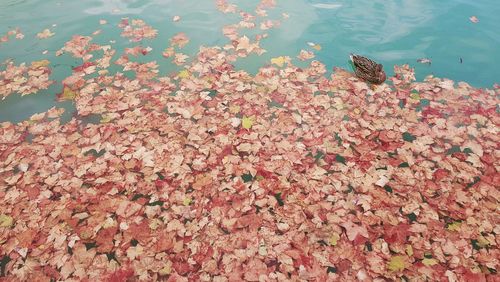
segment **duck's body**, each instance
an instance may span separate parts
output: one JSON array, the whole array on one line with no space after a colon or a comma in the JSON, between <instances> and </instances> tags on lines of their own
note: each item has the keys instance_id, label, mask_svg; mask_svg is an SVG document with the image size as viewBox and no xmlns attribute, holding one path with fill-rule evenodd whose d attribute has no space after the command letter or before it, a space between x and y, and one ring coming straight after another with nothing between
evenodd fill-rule
<instances>
[{"instance_id":1,"label":"duck's body","mask_svg":"<svg viewBox=\"0 0 500 282\"><path fill-rule=\"evenodd\" d=\"M354 69L356 76L371 83L376 84L382 84L386 79L386 75L381 64L379 64L365 57L359 55L351 54L350 58L354 66Z\"/></svg>"}]
</instances>

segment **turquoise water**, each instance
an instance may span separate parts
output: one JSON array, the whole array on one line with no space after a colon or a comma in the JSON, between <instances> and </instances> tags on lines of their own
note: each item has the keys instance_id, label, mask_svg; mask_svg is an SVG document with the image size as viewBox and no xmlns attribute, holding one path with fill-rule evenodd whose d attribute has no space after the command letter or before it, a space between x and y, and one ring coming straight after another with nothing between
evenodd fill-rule
<instances>
[{"instance_id":1,"label":"turquoise water","mask_svg":"<svg viewBox=\"0 0 500 282\"><path fill-rule=\"evenodd\" d=\"M237 62L237 67L252 72L269 62L270 58L283 55L295 57L301 49L310 49L307 43L312 42L322 47L321 51L315 51L317 59L325 63L330 70L335 66L348 68L348 54L354 52L369 56L383 63L391 74L393 65L407 63L416 68L417 78L421 79L430 74L466 82L479 87L490 87L496 82L500 82L500 7L495 0L468 1L448 0L439 1L421 0L369 0L313 1L297 0L293 1L279 1L277 7L269 11L270 18L281 18L281 13L287 13L290 17L282 22L281 26L270 30L268 38L261 41L261 46L268 51L261 56L253 55ZM81 61L66 56L56 57L55 53L75 34L90 35L97 30L102 30L101 34L94 37L97 44L112 44L117 50L138 45L120 37L120 30L117 25L122 17L141 18L160 31L157 39L143 42L154 49L146 60L156 60L161 64L160 71L167 73L181 69L161 57L171 35L184 31L192 41L182 51L189 55L195 55L200 45L210 46L227 44L228 40L221 32L223 26L239 21L238 14L223 14L217 10L214 1L162 0L95 0L91 1L13 0L2 0L0 4L0 36L18 26L26 36L23 40L12 39L8 42L0 44L0 62L13 58L16 64L45 59L50 60L53 71L51 78L58 82L45 91L30 96L11 95L0 103L0 121L21 121L36 113L44 111L55 105L55 94L61 91L62 86L60 81L71 73L71 68L80 65ZM41 40L36 38L36 34L47 28L56 34L52 38ZM252 12L258 1L232 1ZM421 57L433 60L431 65L416 63ZM468 19L475 15L480 21L474 24ZM173 23L172 18L177 15L181 17L181 21ZM108 22L105 26L98 23L102 18ZM61 104L70 110L71 102ZM69 111L65 118L71 116Z\"/></svg>"}]
</instances>

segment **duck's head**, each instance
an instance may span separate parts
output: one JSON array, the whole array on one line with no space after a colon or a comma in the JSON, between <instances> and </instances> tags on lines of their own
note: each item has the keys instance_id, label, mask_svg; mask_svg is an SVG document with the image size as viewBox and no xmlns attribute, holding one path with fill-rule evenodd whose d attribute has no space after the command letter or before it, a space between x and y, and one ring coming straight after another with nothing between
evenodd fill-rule
<instances>
[{"instance_id":1,"label":"duck's head","mask_svg":"<svg viewBox=\"0 0 500 282\"><path fill-rule=\"evenodd\" d=\"M386 74L383 69L383 65L381 64L377 64L376 71L377 77L377 83L380 84L384 83L387 77L386 78Z\"/></svg>"}]
</instances>

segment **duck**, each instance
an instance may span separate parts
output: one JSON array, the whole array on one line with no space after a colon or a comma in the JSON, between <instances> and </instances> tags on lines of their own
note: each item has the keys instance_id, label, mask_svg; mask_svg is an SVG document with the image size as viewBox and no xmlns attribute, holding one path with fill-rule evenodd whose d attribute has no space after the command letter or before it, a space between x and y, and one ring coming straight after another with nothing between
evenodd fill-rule
<instances>
[{"instance_id":1,"label":"duck","mask_svg":"<svg viewBox=\"0 0 500 282\"><path fill-rule=\"evenodd\" d=\"M386 74L383 69L383 65L376 62L363 56L357 55L352 53L350 56L351 62L352 60L354 70L357 77L369 82L373 84L381 84L385 82L386 78Z\"/></svg>"}]
</instances>

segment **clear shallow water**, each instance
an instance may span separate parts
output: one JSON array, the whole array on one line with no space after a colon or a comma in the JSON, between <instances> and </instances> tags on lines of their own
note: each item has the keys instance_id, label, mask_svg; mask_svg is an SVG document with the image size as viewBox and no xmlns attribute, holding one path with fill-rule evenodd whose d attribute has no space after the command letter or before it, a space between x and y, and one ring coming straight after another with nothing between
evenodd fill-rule
<instances>
[{"instance_id":1,"label":"clear shallow water","mask_svg":"<svg viewBox=\"0 0 500 282\"><path fill-rule=\"evenodd\" d=\"M269 38L262 40L261 45L268 52L261 56L253 55L237 62L237 67L253 72L274 57L284 55L295 57L301 49L308 49L307 42L313 42L321 45L322 49L316 52L316 58L326 64L329 69L335 66L348 68L348 55L352 52L363 54L374 58L384 64L390 73L394 64L408 63L416 68L417 78L421 79L429 74L467 82L478 87L490 87L500 80L500 17L500 6L493 0L484 0L475 2L451 0L438 1L422 0L414 1L380 0L298 1L279 1L277 8L269 11L270 18L280 18L281 13L287 13L291 16L279 27L269 31ZM116 26L122 17L141 18L160 31L156 39L142 43L154 48L147 60L157 60L161 66L160 70L167 73L180 69L161 57L170 37L179 32L185 32L191 41L182 52L193 56L201 45L225 45L229 40L220 32L223 26L237 21L240 16L220 13L216 8L213 1L149 0L107 0L79 1L3 0L0 4L0 35L18 26L26 36L23 40L13 40L0 44L0 60L13 59L17 63L46 59L50 60L53 71L51 78L59 82L40 93L27 96L11 95L0 103L0 121L21 121L35 113L44 111L56 104L54 95L62 90L61 79L70 74L71 68L82 63L67 56L55 57L54 53L64 45L74 34L89 35L100 28L103 32L93 40L99 44L117 41L113 45L117 50L138 45L120 37L120 29ZM43 41L36 38L36 34L49 27L56 35ZM253 11L257 1L234 1L241 7ZM432 65L419 64L415 60L426 57L432 60ZM474 25L469 19L473 14L481 21ZM183 19L176 23L171 21L176 14ZM99 19L107 19L108 25L99 25ZM72 103L68 102L62 105L70 108ZM45 50L49 51L47 55L42 54Z\"/></svg>"}]
</instances>

